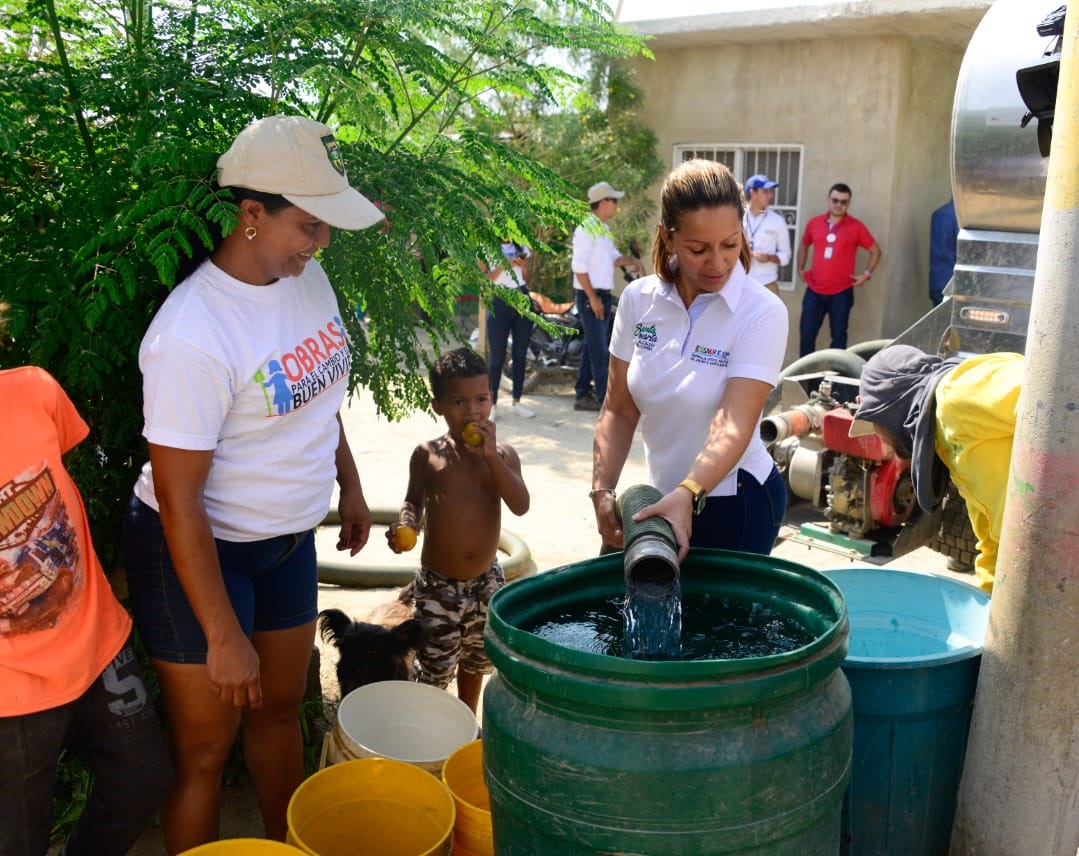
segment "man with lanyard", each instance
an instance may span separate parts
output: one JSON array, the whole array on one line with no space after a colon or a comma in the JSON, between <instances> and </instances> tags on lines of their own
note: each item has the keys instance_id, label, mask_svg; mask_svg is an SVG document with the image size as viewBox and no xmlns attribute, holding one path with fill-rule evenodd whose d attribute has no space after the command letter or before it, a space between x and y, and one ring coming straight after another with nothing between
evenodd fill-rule
<instances>
[{"instance_id":1,"label":"man with lanyard","mask_svg":"<svg viewBox=\"0 0 1079 856\"><path fill-rule=\"evenodd\" d=\"M847 345L847 326L854 299L854 288L862 286L869 281L882 256L882 251L864 223L847 214L852 196L851 189L846 184L838 183L830 188L828 196L829 212L810 219L797 252L797 271L807 286L803 299L800 323L800 355L804 356L816 350L816 339L825 315L830 317L831 348L845 349ZM869 250L869 261L863 273L854 275L858 247ZM804 270L810 245L814 248L812 269Z\"/></svg>"},{"instance_id":2,"label":"man with lanyard","mask_svg":"<svg viewBox=\"0 0 1079 856\"><path fill-rule=\"evenodd\" d=\"M605 180L589 188L587 195L592 213L573 233L571 270L574 275L575 300L583 332L583 347L575 389L575 410L599 411L606 393L609 360L608 353L608 330L615 266L634 267L641 276L644 272L643 264L635 257L620 254L615 245L607 222L617 214L624 192L616 190Z\"/></svg>"},{"instance_id":3,"label":"man with lanyard","mask_svg":"<svg viewBox=\"0 0 1079 856\"><path fill-rule=\"evenodd\" d=\"M769 179L767 175L755 174L746 181L744 188L748 196L749 205L743 217L743 226L748 237L752 260L749 274L751 278L778 295L778 268L789 263L791 256L790 238L786 222L783 217L769 209L778 183Z\"/></svg>"}]
</instances>

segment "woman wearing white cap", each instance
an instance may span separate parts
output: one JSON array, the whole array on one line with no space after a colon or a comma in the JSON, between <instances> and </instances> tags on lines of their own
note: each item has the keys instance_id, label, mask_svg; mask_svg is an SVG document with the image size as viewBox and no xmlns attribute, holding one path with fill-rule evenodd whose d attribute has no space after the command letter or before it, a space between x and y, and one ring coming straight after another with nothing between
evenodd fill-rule
<instances>
[{"instance_id":1,"label":"woman wearing white cap","mask_svg":"<svg viewBox=\"0 0 1079 856\"><path fill-rule=\"evenodd\" d=\"M338 413L346 391L351 358L334 293L314 255L330 243L330 226L361 230L382 219L377 208L349 185L338 146L329 127L302 117L273 116L248 125L218 162L218 182L238 205L238 222L206 259L174 289L151 323L140 348L146 437L151 455L138 480L125 522L125 565L135 622L160 680L169 721L176 781L161 814L166 847L172 854L217 838L223 766L242 720L245 755L269 838L285 839L287 801L304 776L298 708L303 697L317 614L317 572L312 531L328 511L334 480L340 485L340 550L360 551L368 539L371 517Z\"/></svg>"}]
</instances>

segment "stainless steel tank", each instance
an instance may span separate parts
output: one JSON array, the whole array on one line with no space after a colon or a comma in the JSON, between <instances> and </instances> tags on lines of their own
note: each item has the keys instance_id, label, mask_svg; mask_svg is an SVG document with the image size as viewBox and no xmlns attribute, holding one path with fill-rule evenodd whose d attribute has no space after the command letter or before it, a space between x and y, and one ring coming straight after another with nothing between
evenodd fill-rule
<instances>
[{"instance_id":1,"label":"stainless steel tank","mask_svg":"<svg viewBox=\"0 0 1079 856\"><path fill-rule=\"evenodd\" d=\"M949 297L895 340L947 356L979 354L998 351L1025 352L1048 161L1040 149L1038 118L1022 126L1027 110L1017 82L1017 71L1059 59L1057 38L1038 34L1038 25L1059 7L1061 0L998 0L988 10L971 38L959 72L952 115L952 185L959 230L956 267L945 294Z\"/></svg>"},{"instance_id":2,"label":"stainless steel tank","mask_svg":"<svg viewBox=\"0 0 1079 856\"><path fill-rule=\"evenodd\" d=\"M959 71L952 117L952 174L954 198L959 225L965 229L1034 233L1039 231L1048 162L1039 151L1036 120L1024 127L1020 126L1026 110L1016 82L1016 70L1039 63L1056 40L1038 35L1037 24L1060 4L1060 0L998 0L987 12L971 38Z\"/></svg>"}]
</instances>

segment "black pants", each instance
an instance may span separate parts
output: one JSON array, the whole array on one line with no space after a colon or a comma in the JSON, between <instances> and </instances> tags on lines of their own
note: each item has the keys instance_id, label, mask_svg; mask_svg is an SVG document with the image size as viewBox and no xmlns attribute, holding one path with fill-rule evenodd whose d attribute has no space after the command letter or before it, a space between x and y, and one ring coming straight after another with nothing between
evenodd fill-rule
<instances>
[{"instance_id":1,"label":"black pants","mask_svg":"<svg viewBox=\"0 0 1079 856\"><path fill-rule=\"evenodd\" d=\"M528 347L534 324L531 320L517 312L512 306L497 298L493 302L487 316L488 369L493 402L497 402L499 387L506 355L508 339L512 333L512 397L515 401L521 398L525 378Z\"/></svg>"},{"instance_id":2,"label":"black pants","mask_svg":"<svg viewBox=\"0 0 1079 856\"><path fill-rule=\"evenodd\" d=\"M583 337L583 347L575 389L575 398L579 400L594 392L596 400L602 404L606 395L609 366L609 344L612 320L611 311L612 298L610 290L596 290L605 311L603 319L598 318L593 311L587 295L583 290L575 290L575 301L582 327Z\"/></svg>"},{"instance_id":3,"label":"black pants","mask_svg":"<svg viewBox=\"0 0 1079 856\"><path fill-rule=\"evenodd\" d=\"M830 348L846 349L848 321L854 304L854 287L832 295L821 295L808 288L804 292L800 322L800 356L805 356L816 350L815 343L825 315L829 316L831 337Z\"/></svg>"},{"instance_id":4,"label":"black pants","mask_svg":"<svg viewBox=\"0 0 1079 856\"><path fill-rule=\"evenodd\" d=\"M51 813L58 758L65 749L83 758L95 778L84 809L61 851L64 856L121 856L129 850L164 799L172 783L172 767L151 700L145 685L130 641L83 695L65 705L30 714L0 718L0 853L4 856L44 856L49 846Z\"/></svg>"}]
</instances>

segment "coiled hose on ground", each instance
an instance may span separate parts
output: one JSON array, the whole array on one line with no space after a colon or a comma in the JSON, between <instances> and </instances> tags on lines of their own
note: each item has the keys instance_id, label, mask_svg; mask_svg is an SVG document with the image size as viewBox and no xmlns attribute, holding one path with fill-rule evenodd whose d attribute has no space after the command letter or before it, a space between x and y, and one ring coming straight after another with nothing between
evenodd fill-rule
<instances>
[{"instance_id":1,"label":"coiled hose on ground","mask_svg":"<svg viewBox=\"0 0 1079 856\"><path fill-rule=\"evenodd\" d=\"M404 585L413 580L414 569L407 567L368 565L355 558L331 559L320 556L318 560L318 582L347 587L386 587ZM502 555L500 559L507 581L528 574L532 569L531 553L526 543L515 534L503 529L500 534L499 550ZM374 525L388 525L399 520L399 512L395 509L371 509ZM331 526L341 524L337 510L331 510L320 525Z\"/></svg>"}]
</instances>

